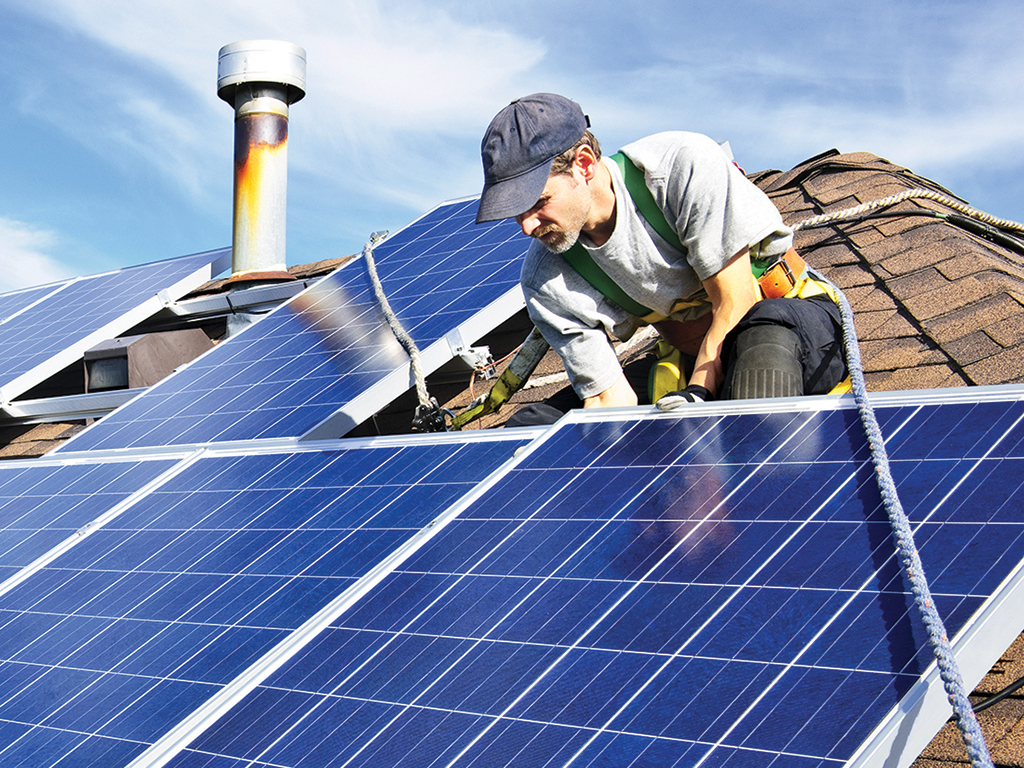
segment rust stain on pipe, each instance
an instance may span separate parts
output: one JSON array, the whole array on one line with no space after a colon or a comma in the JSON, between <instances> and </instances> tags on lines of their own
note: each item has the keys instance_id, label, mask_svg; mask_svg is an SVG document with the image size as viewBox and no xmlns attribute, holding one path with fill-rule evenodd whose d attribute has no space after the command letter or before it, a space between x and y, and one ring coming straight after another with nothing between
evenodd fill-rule
<instances>
[{"instance_id":1,"label":"rust stain on pipe","mask_svg":"<svg viewBox=\"0 0 1024 768\"><path fill-rule=\"evenodd\" d=\"M294 279L284 268L288 120L286 116L270 112L256 112L237 117L235 129L235 173L234 248L240 262L235 265L235 280L255 279L253 273L258 271L261 279Z\"/></svg>"}]
</instances>

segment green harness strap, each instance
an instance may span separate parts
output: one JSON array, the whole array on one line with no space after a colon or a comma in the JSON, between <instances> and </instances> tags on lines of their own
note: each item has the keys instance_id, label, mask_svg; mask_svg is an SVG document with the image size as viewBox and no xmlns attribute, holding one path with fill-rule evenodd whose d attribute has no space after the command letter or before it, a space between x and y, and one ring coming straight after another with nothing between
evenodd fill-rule
<instances>
[{"instance_id":1,"label":"green harness strap","mask_svg":"<svg viewBox=\"0 0 1024 768\"><path fill-rule=\"evenodd\" d=\"M681 252L686 251L678 236L667 220L662 209L658 205L646 183L644 173L632 161L620 152L610 156L616 162L621 172L627 189L639 213L664 240Z\"/></svg>"},{"instance_id":2,"label":"green harness strap","mask_svg":"<svg viewBox=\"0 0 1024 768\"><path fill-rule=\"evenodd\" d=\"M685 252L683 245L647 186L643 172L623 153L619 152L609 157L618 165L628 192L638 212L663 239L678 250ZM631 314L651 322L662 319L658 314L628 296L616 282L595 263L583 245L578 242L562 255L573 268L604 296ZM755 279L762 276L769 264L751 257L752 273Z\"/></svg>"},{"instance_id":3,"label":"green harness strap","mask_svg":"<svg viewBox=\"0 0 1024 768\"><path fill-rule=\"evenodd\" d=\"M578 242L562 255L576 271L604 296L629 313L642 318L655 314L653 311L631 298L600 266L595 263L583 245ZM664 239L679 250L684 250L678 237L669 225L646 185L643 173L621 152L610 156L617 163L625 181L628 192L641 215Z\"/></svg>"}]
</instances>

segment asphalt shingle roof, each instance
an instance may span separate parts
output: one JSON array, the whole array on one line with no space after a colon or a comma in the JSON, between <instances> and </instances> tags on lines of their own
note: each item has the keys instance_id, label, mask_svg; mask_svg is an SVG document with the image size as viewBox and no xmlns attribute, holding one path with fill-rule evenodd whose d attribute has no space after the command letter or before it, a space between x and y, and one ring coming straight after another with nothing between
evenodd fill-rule
<instances>
[{"instance_id":1,"label":"asphalt shingle roof","mask_svg":"<svg viewBox=\"0 0 1024 768\"><path fill-rule=\"evenodd\" d=\"M928 199L910 199L885 210L905 214L898 217L843 223L797 233L796 247L844 291L853 307L869 388L879 390L913 389L1020 382L1024 355L1024 257L1020 254L940 219L912 214L937 212L957 214L957 209ZM787 223L794 224L812 216L856 206L913 188L930 189L960 200L942 187L873 155L825 153L786 173L764 172L754 178L781 210Z\"/></svg>"}]
</instances>

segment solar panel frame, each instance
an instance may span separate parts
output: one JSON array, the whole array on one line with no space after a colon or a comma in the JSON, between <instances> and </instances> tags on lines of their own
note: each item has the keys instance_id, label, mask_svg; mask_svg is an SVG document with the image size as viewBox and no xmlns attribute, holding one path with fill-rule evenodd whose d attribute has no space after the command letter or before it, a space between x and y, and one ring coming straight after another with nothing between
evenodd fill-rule
<instances>
[{"instance_id":1,"label":"solar panel frame","mask_svg":"<svg viewBox=\"0 0 1024 768\"><path fill-rule=\"evenodd\" d=\"M219 249L70 280L55 286L41 288L32 302L4 319L0 326L0 358L4 363L4 371L0 379L0 405L12 416L8 407L13 400L82 357L85 351L99 343L128 330L230 266L231 249ZM84 306L93 306L93 315L85 311ZM96 295L102 289L106 295Z\"/></svg>"},{"instance_id":2,"label":"solar panel frame","mask_svg":"<svg viewBox=\"0 0 1024 768\"><path fill-rule=\"evenodd\" d=\"M344 435L368 419L400 395L415 385L415 379L408 369L396 369L376 384L350 400L344 407L301 435L301 440L318 440L335 438ZM521 290L517 287L509 290L467 320L454 327L442 338L420 351L424 372L429 375L456 357L457 344L453 339L477 339L511 317L525 306Z\"/></svg>"}]
</instances>

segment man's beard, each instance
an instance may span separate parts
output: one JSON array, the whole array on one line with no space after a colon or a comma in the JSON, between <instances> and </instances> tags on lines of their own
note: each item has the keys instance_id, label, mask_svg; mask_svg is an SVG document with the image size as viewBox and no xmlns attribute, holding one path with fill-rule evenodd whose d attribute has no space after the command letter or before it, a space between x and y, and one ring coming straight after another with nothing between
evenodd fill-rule
<instances>
[{"instance_id":1,"label":"man's beard","mask_svg":"<svg viewBox=\"0 0 1024 768\"><path fill-rule=\"evenodd\" d=\"M565 231L555 225L551 225L543 229L533 233L533 237L539 240L546 249L553 253L560 254L564 253L574 246L578 240L580 233L580 229Z\"/></svg>"},{"instance_id":2,"label":"man's beard","mask_svg":"<svg viewBox=\"0 0 1024 768\"><path fill-rule=\"evenodd\" d=\"M572 202L567 208L565 216L560 224L553 223L540 227L532 233L550 252L558 254L564 253L574 246L578 240L583 228L587 223L591 208L591 201L588 189L580 186L574 177L570 176L572 193Z\"/></svg>"}]
</instances>

